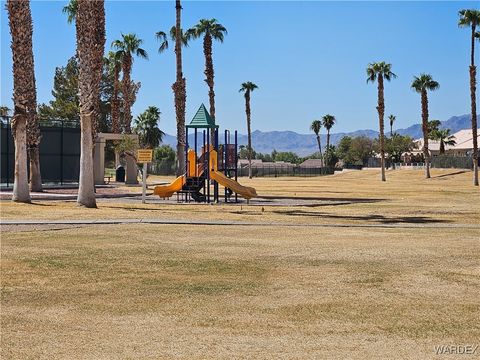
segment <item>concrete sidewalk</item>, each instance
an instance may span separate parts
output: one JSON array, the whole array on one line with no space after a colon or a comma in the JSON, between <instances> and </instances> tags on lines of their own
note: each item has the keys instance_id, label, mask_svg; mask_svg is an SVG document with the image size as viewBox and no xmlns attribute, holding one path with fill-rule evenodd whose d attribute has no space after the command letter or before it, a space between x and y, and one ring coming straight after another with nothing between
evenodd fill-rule
<instances>
[{"instance_id":1,"label":"concrete sidewalk","mask_svg":"<svg viewBox=\"0 0 480 360\"><path fill-rule=\"evenodd\" d=\"M52 193L50 192L31 192L30 195L32 200L77 200L77 194ZM141 197L143 193L129 193L107 194L98 194L98 193L94 196L98 199L122 198ZM2 191L0 194L0 200L11 200L13 193L9 191ZM152 195L154 192L147 192L147 196Z\"/></svg>"}]
</instances>

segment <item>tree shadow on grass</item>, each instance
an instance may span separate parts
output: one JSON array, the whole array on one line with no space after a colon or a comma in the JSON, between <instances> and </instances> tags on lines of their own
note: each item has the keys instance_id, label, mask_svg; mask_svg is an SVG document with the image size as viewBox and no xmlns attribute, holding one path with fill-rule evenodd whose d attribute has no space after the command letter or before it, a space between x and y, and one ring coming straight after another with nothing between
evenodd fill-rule
<instances>
[{"instance_id":1,"label":"tree shadow on grass","mask_svg":"<svg viewBox=\"0 0 480 360\"><path fill-rule=\"evenodd\" d=\"M470 170L464 170L460 171L457 171L452 173L444 174L432 177L433 178L441 178L451 176L457 175L465 173L470 172Z\"/></svg>"},{"instance_id":2,"label":"tree shadow on grass","mask_svg":"<svg viewBox=\"0 0 480 360\"><path fill-rule=\"evenodd\" d=\"M263 196L258 196L259 199L278 200L299 200L322 201L338 201L354 203L374 203L378 202L387 201L387 199L381 198L354 198L344 197L346 198L340 197L316 197L294 196L284 196L268 195Z\"/></svg>"},{"instance_id":3,"label":"tree shadow on grass","mask_svg":"<svg viewBox=\"0 0 480 360\"><path fill-rule=\"evenodd\" d=\"M339 215L299 210L275 210L273 213L290 216L309 217L324 218L344 220L351 220L364 221L379 222L383 224L393 224L397 223L418 224L441 223L451 223L452 220L438 219L422 216L410 216L388 217L381 215Z\"/></svg>"}]
</instances>

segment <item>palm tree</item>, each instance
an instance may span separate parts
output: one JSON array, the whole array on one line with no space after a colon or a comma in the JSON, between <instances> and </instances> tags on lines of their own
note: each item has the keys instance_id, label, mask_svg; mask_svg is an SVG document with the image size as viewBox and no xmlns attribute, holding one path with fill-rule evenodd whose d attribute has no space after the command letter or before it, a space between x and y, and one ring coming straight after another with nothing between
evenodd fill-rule
<instances>
[{"instance_id":1,"label":"palm tree","mask_svg":"<svg viewBox=\"0 0 480 360\"><path fill-rule=\"evenodd\" d=\"M131 74L133 62L133 54L141 58L148 59L148 55L146 51L140 47L144 41L138 38L135 34L121 34L122 39L113 41L112 47L117 50L117 54L122 60L122 71L123 73L122 84L124 124L125 133L131 133L131 108L132 104L131 95L132 93Z\"/></svg>"},{"instance_id":2,"label":"palm tree","mask_svg":"<svg viewBox=\"0 0 480 360\"><path fill-rule=\"evenodd\" d=\"M185 119L186 97L186 80L183 76L182 59L182 46L187 46L189 38L188 31L184 33L181 24L181 12L182 8L180 0L176 0L176 25L170 29L170 37L175 43L176 65L176 81L172 84L172 89L174 93L175 108L176 112L177 132L177 175L180 175L184 173L186 164L185 153L185 145L186 141L185 136ZM159 40L161 44L159 48L160 53L168 49L168 42L166 32L160 31L156 33L157 40ZM176 36L177 34L181 34L181 36Z\"/></svg>"},{"instance_id":3,"label":"palm tree","mask_svg":"<svg viewBox=\"0 0 480 360\"><path fill-rule=\"evenodd\" d=\"M111 101L111 110L112 132L116 134L121 133L120 114L120 100L119 96L120 90L120 82L119 77L121 69L122 64L121 53L109 51L105 61L109 71L113 77L113 89Z\"/></svg>"},{"instance_id":4,"label":"palm tree","mask_svg":"<svg viewBox=\"0 0 480 360\"><path fill-rule=\"evenodd\" d=\"M428 74L422 74L417 77L415 76L411 86L416 92L421 94L422 118L422 128L424 140L424 144L423 149L425 160L425 174L426 178L430 178L430 156L428 148L429 129L428 116L429 118L428 105L428 96L427 91L433 91L439 89L439 83L433 80L432 76Z\"/></svg>"},{"instance_id":5,"label":"palm tree","mask_svg":"<svg viewBox=\"0 0 480 360\"><path fill-rule=\"evenodd\" d=\"M474 181L474 185L479 186L478 171L478 151L477 128L476 98L476 68L474 59L475 49L475 38L480 38L480 33L476 31L476 27L480 24L480 11L472 9L465 10L465 9L458 12L460 17L459 22L460 27L471 27L471 52L470 67L469 71L470 75L471 111L472 132L473 144Z\"/></svg>"},{"instance_id":6,"label":"palm tree","mask_svg":"<svg viewBox=\"0 0 480 360\"><path fill-rule=\"evenodd\" d=\"M77 202L79 205L92 208L96 206L94 190L93 161L93 139L92 135L95 127L100 90L100 77L102 72L103 54L105 39L104 0L77 0L78 6L76 14L76 26L77 52L79 68L80 119L81 129L81 146L80 167L79 186Z\"/></svg>"},{"instance_id":7,"label":"palm tree","mask_svg":"<svg viewBox=\"0 0 480 360\"><path fill-rule=\"evenodd\" d=\"M205 59L205 68L204 73L206 77L205 81L209 88L210 115L215 122L215 103L214 80L214 70L212 52L212 45L213 39L223 43L224 37L227 33L227 29L213 18L214 19L202 19L191 29L187 33L195 39L203 36L203 47ZM212 145L214 142L214 128L211 132L212 140Z\"/></svg>"},{"instance_id":8,"label":"palm tree","mask_svg":"<svg viewBox=\"0 0 480 360\"><path fill-rule=\"evenodd\" d=\"M67 20L70 25L76 18L76 16L78 8L78 0L70 0L68 4L67 5L63 7L62 12L67 15Z\"/></svg>"},{"instance_id":9,"label":"palm tree","mask_svg":"<svg viewBox=\"0 0 480 360\"><path fill-rule=\"evenodd\" d=\"M37 112L37 103L36 84L34 68L33 46L32 42L33 28L32 19L28 0L24 9L25 12L22 25L24 32L25 39L23 44L26 46L22 61L25 67L25 96L27 115L26 125L27 149L29 159L30 171L30 191L42 192L42 184L40 168L40 157L39 150L41 138Z\"/></svg>"},{"instance_id":10,"label":"palm tree","mask_svg":"<svg viewBox=\"0 0 480 360\"><path fill-rule=\"evenodd\" d=\"M121 134L120 104L120 98L119 94L121 89L120 82L119 78L122 64L121 54L117 52L109 51L105 61L109 71L113 78L113 88L111 100L111 113L112 129L112 133L117 134ZM115 165L116 167L120 165L120 153L115 149ZM119 144L116 141L115 144Z\"/></svg>"},{"instance_id":11,"label":"palm tree","mask_svg":"<svg viewBox=\"0 0 480 360\"><path fill-rule=\"evenodd\" d=\"M390 136L393 137L393 127L394 123L396 120L396 116L392 114L387 118L389 118L390 128Z\"/></svg>"},{"instance_id":12,"label":"palm tree","mask_svg":"<svg viewBox=\"0 0 480 360\"><path fill-rule=\"evenodd\" d=\"M379 130L380 144L381 166L381 180L386 182L385 169L385 148L384 125L385 104L384 99L384 80L391 81L391 79L396 78L396 76L391 70L392 65L384 62L378 62L376 63L370 63L367 68L367 83L370 82L378 81L378 101L377 110L379 117Z\"/></svg>"},{"instance_id":13,"label":"palm tree","mask_svg":"<svg viewBox=\"0 0 480 360\"><path fill-rule=\"evenodd\" d=\"M97 69L103 65L103 59L105 36L105 15L104 6L98 6L95 13L97 20L99 23L96 29L95 36L99 46L96 46L96 51L98 54L94 57L97 59L98 63L95 68ZM67 15L67 22L70 24L76 20L78 9L78 0L70 0L68 4L62 8L62 12ZM98 131L99 124L100 106L100 101L95 103L94 113L92 117L92 138L95 139ZM96 77L98 82L100 82L102 77L102 71L96 73Z\"/></svg>"},{"instance_id":14,"label":"palm tree","mask_svg":"<svg viewBox=\"0 0 480 360\"><path fill-rule=\"evenodd\" d=\"M248 150L249 172L249 177L251 180L252 176L251 164L252 156L252 152L251 129L251 115L250 100L251 92L252 92L259 87L252 82L248 81L241 84L241 88L240 88L239 92L244 92L245 102L245 109L247 121L248 145Z\"/></svg>"},{"instance_id":15,"label":"palm tree","mask_svg":"<svg viewBox=\"0 0 480 360\"><path fill-rule=\"evenodd\" d=\"M137 116L134 129L135 133L139 135L141 147L153 149L153 148L158 147L165 133L158 128L158 124L160 117L161 112L157 107L153 106L149 106L144 112Z\"/></svg>"},{"instance_id":16,"label":"palm tree","mask_svg":"<svg viewBox=\"0 0 480 360\"><path fill-rule=\"evenodd\" d=\"M439 152L442 156L445 152L445 145L453 146L457 144L456 143L455 136L450 134L450 129L436 129L430 133L429 134L429 138L440 142L440 147Z\"/></svg>"},{"instance_id":17,"label":"palm tree","mask_svg":"<svg viewBox=\"0 0 480 360\"><path fill-rule=\"evenodd\" d=\"M310 128L315 134L316 135L317 143L319 148L319 152L320 156L321 164L323 167L323 158L321 145L320 132L322 125L322 121L320 120L313 120L311 125Z\"/></svg>"},{"instance_id":18,"label":"palm tree","mask_svg":"<svg viewBox=\"0 0 480 360\"><path fill-rule=\"evenodd\" d=\"M32 31L32 26L29 0L8 0L7 5L9 20L10 31L12 39L11 45L13 61L13 91L14 113L12 121L12 132L14 139L15 155L14 183L12 200L18 202L23 202L27 203L31 202L30 194L28 186L27 169L27 123L29 115L29 98L30 94L29 87L32 83L30 77L33 70L32 45L31 41Z\"/></svg>"},{"instance_id":19,"label":"palm tree","mask_svg":"<svg viewBox=\"0 0 480 360\"><path fill-rule=\"evenodd\" d=\"M6 121L10 116L11 109L7 106L0 106L0 118Z\"/></svg>"},{"instance_id":20,"label":"palm tree","mask_svg":"<svg viewBox=\"0 0 480 360\"><path fill-rule=\"evenodd\" d=\"M322 117L322 121L323 125L327 131L326 147L327 151L326 149L327 152L330 147L330 131L336 121L335 117L332 115L328 114Z\"/></svg>"}]
</instances>

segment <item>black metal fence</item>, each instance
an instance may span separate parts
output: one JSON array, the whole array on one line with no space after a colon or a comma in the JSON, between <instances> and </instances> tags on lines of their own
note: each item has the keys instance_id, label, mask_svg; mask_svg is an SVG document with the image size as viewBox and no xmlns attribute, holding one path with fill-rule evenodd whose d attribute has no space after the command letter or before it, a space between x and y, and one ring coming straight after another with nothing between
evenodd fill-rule
<instances>
[{"instance_id":1,"label":"black metal fence","mask_svg":"<svg viewBox=\"0 0 480 360\"><path fill-rule=\"evenodd\" d=\"M431 168L450 168L469 169L473 169L473 157L459 157L444 155L439 155L431 158Z\"/></svg>"},{"instance_id":2,"label":"black metal fence","mask_svg":"<svg viewBox=\"0 0 480 360\"><path fill-rule=\"evenodd\" d=\"M276 177L289 176L310 177L317 176L330 175L334 173L334 168L315 168L311 167L289 166L280 167L266 166L260 166L257 164L254 166L252 166L252 177ZM249 175L249 171L248 166L244 167L238 168L238 176L240 177Z\"/></svg>"},{"instance_id":3,"label":"black metal fence","mask_svg":"<svg viewBox=\"0 0 480 360\"><path fill-rule=\"evenodd\" d=\"M174 160L157 160L149 164L148 168L148 172L149 174L158 175L168 176L177 174L176 173L176 161Z\"/></svg>"},{"instance_id":4,"label":"black metal fence","mask_svg":"<svg viewBox=\"0 0 480 360\"><path fill-rule=\"evenodd\" d=\"M46 122L40 122L40 128L42 137L40 145L40 166L43 183L49 183L78 182L79 176L80 148L80 130L78 122L58 121L53 120ZM2 185L8 186L13 183L14 173L14 145L9 120L1 121L1 181Z\"/></svg>"}]
</instances>

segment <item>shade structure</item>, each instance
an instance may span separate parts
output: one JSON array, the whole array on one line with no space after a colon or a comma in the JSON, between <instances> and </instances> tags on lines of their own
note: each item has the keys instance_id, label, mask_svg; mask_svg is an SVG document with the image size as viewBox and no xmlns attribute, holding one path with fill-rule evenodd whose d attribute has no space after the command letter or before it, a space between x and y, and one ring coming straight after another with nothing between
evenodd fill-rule
<instances>
[{"instance_id":1,"label":"shade structure","mask_svg":"<svg viewBox=\"0 0 480 360\"><path fill-rule=\"evenodd\" d=\"M210 129L219 127L220 126L216 125L214 121L208 112L203 103L202 103L200 107L191 121L190 124L186 125L186 128L210 128Z\"/></svg>"}]
</instances>

